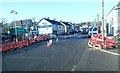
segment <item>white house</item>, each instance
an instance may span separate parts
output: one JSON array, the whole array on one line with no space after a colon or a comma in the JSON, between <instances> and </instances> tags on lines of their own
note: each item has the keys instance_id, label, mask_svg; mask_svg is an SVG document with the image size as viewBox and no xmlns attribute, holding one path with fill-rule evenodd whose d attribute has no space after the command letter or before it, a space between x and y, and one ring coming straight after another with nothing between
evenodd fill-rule
<instances>
[{"instance_id":1,"label":"white house","mask_svg":"<svg viewBox=\"0 0 120 73\"><path fill-rule=\"evenodd\" d=\"M65 25L65 33L72 33L73 32L72 25L68 22L60 22Z\"/></svg>"},{"instance_id":2,"label":"white house","mask_svg":"<svg viewBox=\"0 0 120 73\"><path fill-rule=\"evenodd\" d=\"M60 22L53 20L51 20L46 18L42 18L39 22L37 28L38 26L38 35L47 34L62 34L66 31L65 30L64 24L63 26Z\"/></svg>"},{"instance_id":3,"label":"white house","mask_svg":"<svg viewBox=\"0 0 120 73\"><path fill-rule=\"evenodd\" d=\"M118 10L115 10L119 7L118 6L119 5L114 6L110 12L108 14L105 19L106 26L106 30L107 34L114 35L112 36L117 36L118 28Z\"/></svg>"},{"instance_id":4,"label":"white house","mask_svg":"<svg viewBox=\"0 0 120 73\"><path fill-rule=\"evenodd\" d=\"M60 22L64 27L64 33L67 33L67 25L66 25L60 21Z\"/></svg>"}]
</instances>

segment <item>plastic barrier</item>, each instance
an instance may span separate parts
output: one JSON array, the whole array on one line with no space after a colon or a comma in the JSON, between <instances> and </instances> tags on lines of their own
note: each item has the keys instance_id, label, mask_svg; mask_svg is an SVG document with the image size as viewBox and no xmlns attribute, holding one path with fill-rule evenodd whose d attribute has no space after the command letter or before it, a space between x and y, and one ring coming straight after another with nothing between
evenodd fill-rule
<instances>
[{"instance_id":1,"label":"plastic barrier","mask_svg":"<svg viewBox=\"0 0 120 73\"><path fill-rule=\"evenodd\" d=\"M31 44L35 42L34 38L31 38L30 41L29 45L30 44Z\"/></svg>"},{"instance_id":2,"label":"plastic barrier","mask_svg":"<svg viewBox=\"0 0 120 73\"><path fill-rule=\"evenodd\" d=\"M10 43L2 44L2 51L12 50L11 49L11 43L9 42Z\"/></svg>"},{"instance_id":3,"label":"plastic barrier","mask_svg":"<svg viewBox=\"0 0 120 73\"><path fill-rule=\"evenodd\" d=\"M10 46L11 44L11 49L14 49L16 44L14 41L12 42L11 42Z\"/></svg>"},{"instance_id":4,"label":"plastic barrier","mask_svg":"<svg viewBox=\"0 0 120 73\"><path fill-rule=\"evenodd\" d=\"M92 35L88 43L89 46L92 47L106 48L110 48L115 46L115 41L114 37L105 37L104 41L103 39L102 41L102 34L97 34L93 36Z\"/></svg>"},{"instance_id":5,"label":"plastic barrier","mask_svg":"<svg viewBox=\"0 0 120 73\"><path fill-rule=\"evenodd\" d=\"M23 40L23 42L22 46L28 46L28 40Z\"/></svg>"}]
</instances>

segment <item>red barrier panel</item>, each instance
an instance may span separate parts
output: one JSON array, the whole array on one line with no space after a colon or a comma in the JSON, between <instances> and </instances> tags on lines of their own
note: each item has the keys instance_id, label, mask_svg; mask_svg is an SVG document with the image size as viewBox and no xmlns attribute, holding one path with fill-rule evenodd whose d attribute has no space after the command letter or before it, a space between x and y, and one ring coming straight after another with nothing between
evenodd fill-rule
<instances>
[{"instance_id":1,"label":"red barrier panel","mask_svg":"<svg viewBox=\"0 0 120 73\"><path fill-rule=\"evenodd\" d=\"M16 50L18 48L20 48L19 42L17 42L16 44L15 42L15 46Z\"/></svg>"},{"instance_id":2,"label":"red barrier panel","mask_svg":"<svg viewBox=\"0 0 120 73\"><path fill-rule=\"evenodd\" d=\"M29 45L30 44L31 44L35 42L34 38L31 38L30 41Z\"/></svg>"},{"instance_id":3,"label":"red barrier panel","mask_svg":"<svg viewBox=\"0 0 120 73\"><path fill-rule=\"evenodd\" d=\"M24 46L28 46L28 40L24 40L22 45Z\"/></svg>"},{"instance_id":4,"label":"red barrier panel","mask_svg":"<svg viewBox=\"0 0 120 73\"><path fill-rule=\"evenodd\" d=\"M44 38L42 37L44 36L41 36L39 38L41 42Z\"/></svg>"},{"instance_id":5,"label":"red barrier panel","mask_svg":"<svg viewBox=\"0 0 120 73\"><path fill-rule=\"evenodd\" d=\"M100 46L102 48L110 48L114 46L115 46L115 41L114 37L105 37L105 41L103 40L102 39L102 34L97 34L93 36L91 36L90 41L92 45L96 46Z\"/></svg>"},{"instance_id":6,"label":"red barrier panel","mask_svg":"<svg viewBox=\"0 0 120 73\"><path fill-rule=\"evenodd\" d=\"M0 52L2 52L2 44L0 44Z\"/></svg>"},{"instance_id":7,"label":"red barrier panel","mask_svg":"<svg viewBox=\"0 0 120 73\"><path fill-rule=\"evenodd\" d=\"M10 41L9 43L3 44L2 45L2 51L4 51L11 50L11 46L9 45L11 45Z\"/></svg>"},{"instance_id":8,"label":"red barrier panel","mask_svg":"<svg viewBox=\"0 0 120 73\"><path fill-rule=\"evenodd\" d=\"M14 41L12 42L11 43L11 49L14 49L16 44Z\"/></svg>"}]
</instances>

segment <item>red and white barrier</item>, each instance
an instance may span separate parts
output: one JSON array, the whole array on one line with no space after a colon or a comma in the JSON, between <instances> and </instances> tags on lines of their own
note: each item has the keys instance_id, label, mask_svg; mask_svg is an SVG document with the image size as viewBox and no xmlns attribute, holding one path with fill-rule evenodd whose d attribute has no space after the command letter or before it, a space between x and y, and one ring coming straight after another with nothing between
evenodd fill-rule
<instances>
[{"instance_id":1,"label":"red and white barrier","mask_svg":"<svg viewBox=\"0 0 120 73\"><path fill-rule=\"evenodd\" d=\"M115 46L115 41L114 37L105 37L104 41L103 39L102 41L102 34L97 34L93 36L92 35L88 42L88 46L91 47L105 48L110 48Z\"/></svg>"}]
</instances>

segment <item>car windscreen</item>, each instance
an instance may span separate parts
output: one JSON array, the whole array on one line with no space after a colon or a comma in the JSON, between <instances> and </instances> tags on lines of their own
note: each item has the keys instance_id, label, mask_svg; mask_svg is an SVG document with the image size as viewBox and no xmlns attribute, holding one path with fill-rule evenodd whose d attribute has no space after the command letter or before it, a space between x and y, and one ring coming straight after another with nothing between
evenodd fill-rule
<instances>
[{"instance_id":1,"label":"car windscreen","mask_svg":"<svg viewBox=\"0 0 120 73\"><path fill-rule=\"evenodd\" d=\"M97 28L94 28L93 31L97 31ZM90 28L90 31L92 31L92 28Z\"/></svg>"},{"instance_id":2,"label":"car windscreen","mask_svg":"<svg viewBox=\"0 0 120 73\"><path fill-rule=\"evenodd\" d=\"M82 28L82 30L87 30L89 28Z\"/></svg>"}]
</instances>

